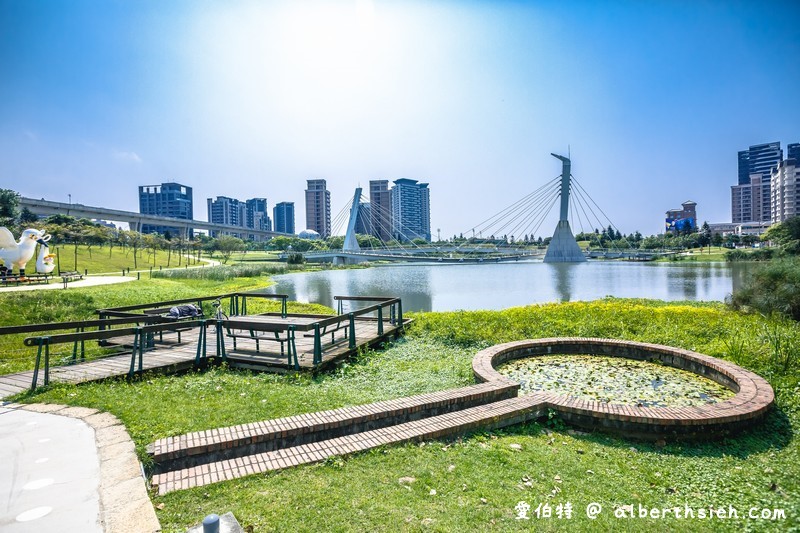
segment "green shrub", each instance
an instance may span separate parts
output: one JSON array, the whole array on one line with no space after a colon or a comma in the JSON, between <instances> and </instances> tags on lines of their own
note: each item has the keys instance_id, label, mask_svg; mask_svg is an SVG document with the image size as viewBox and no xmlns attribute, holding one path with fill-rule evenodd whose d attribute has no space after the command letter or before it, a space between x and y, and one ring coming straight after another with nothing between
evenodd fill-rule
<instances>
[{"instance_id":1,"label":"green shrub","mask_svg":"<svg viewBox=\"0 0 800 533\"><path fill-rule=\"evenodd\" d=\"M754 310L768 315L778 313L796 321L800 321L800 258L786 258L773 261L763 266L754 272L749 282L741 289L732 294L729 303L734 309Z\"/></svg>"},{"instance_id":2,"label":"green shrub","mask_svg":"<svg viewBox=\"0 0 800 533\"><path fill-rule=\"evenodd\" d=\"M730 251L725 254L725 259L730 262L741 261L769 261L781 255L780 250L776 250L772 248L762 248L760 249L745 250L735 249Z\"/></svg>"},{"instance_id":3,"label":"green shrub","mask_svg":"<svg viewBox=\"0 0 800 533\"><path fill-rule=\"evenodd\" d=\"M301 264L305 263L305 258L302 253L290 253L287 258L287 263L290 264Z\"/></svg>"},{"instance_id":4,"label":"green shrub","mask_svg":"<svg viewBox=\"0 0 800 533\"><path fill-rule=\"evenodd\" d=\"M159 271L155 271L151 274L154 278L175 279L203 279L221 281L229 280L235 278L252 278L267 275L283 274L287 272L287 267L281 264L269 263L265 264L239 264L227 266L222 265L210 267L185 269L175 269Z\"/></svg>"}]
</instances>

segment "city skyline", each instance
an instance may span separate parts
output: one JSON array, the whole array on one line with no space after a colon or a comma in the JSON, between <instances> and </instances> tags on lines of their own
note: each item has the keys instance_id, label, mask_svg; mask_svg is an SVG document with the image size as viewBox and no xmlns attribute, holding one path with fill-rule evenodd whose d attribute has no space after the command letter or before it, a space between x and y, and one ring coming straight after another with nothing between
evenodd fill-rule
<instances>
[{"instance_id":1,"label":"city skyline","mask_svg":"<svg viewBox=\"0 0 800 533\"><path fill-rule=\"evenodd\" d=\"M690 198L698 203L698 223L731 221L730 186L738 180L737 153L749 146L777 141L783 145L797 141L800 112L792 103L800 72L795 60L800 51L799 8L794 2L680 4L676 3L436 2L292 2L203 4L191 2L29 2L7 0L0 5L0 117L0 181L25 196L137 211L136 186L177 181L193 188L195 197L268 198L303 206L306 180L319 177L327 180L333 216L345 206L358 184L405 178L431 183L431 231L446 237L461 233L549 181L560 172L549 153L572 155L573 174L622 232L661 233L664 212ZM543 225L543 237L553 230L554 222Z\"/></svg>"}]
</instances>

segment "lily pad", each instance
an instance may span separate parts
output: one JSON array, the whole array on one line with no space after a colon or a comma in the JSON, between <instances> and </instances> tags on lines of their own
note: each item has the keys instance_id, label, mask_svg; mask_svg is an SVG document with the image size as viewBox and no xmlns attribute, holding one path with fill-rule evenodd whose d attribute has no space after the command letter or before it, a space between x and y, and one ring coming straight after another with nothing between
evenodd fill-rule
<instances>
[{"instance_id":1,"label":"lily pad","mask_svg":"<svg viewBox=\"0 0 800 533\"><path fill-rule=\"evenodd\" d=\"M520 383L520 394L548 391L602 403L648 407L672 407L699 406L716 403L730 398L735 394L731 390L709 379L687 371L655 363L622 358L591 355L547 355L514 360L498 367L500 373Z\"/></svg>"}]
</instances>

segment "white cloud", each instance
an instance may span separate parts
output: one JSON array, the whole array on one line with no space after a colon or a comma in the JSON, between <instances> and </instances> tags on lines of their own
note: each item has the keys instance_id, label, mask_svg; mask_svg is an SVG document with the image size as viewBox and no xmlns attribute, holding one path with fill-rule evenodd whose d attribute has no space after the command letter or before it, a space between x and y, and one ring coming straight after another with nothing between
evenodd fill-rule
<instances>
[{"instance_id":1,"label":"white cloud","mask_svg":"<svg viewBox=\"0 0 800 533\"><path fill-rule=\"evenodd\" d=\"M137 164L142 162L141 157L137 153L132 151L128 151L114 150L113 157L120 160L137 163Z\"/></svg>"}]
</instances>

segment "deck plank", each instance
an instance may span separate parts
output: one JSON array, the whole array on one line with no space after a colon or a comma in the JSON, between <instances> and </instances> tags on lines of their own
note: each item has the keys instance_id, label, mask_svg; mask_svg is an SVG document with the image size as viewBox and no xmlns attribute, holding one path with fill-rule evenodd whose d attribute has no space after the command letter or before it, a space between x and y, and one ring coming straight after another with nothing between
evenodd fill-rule
<instances>
[{"instance_id":1,"label":"deck plank","mask_svg":"<svg viewBox=\"0 0 800 533\"><path fill-rule=\"evenodd\" d=\"M180 344L173 333L166 335L163 341L156 340L154 347L144 352L142 367L144 371L177 371L192 367L195 361L199 336L199 327L182 332ZM67 365L50 367L50 382L82 383L127 376L131 365L131 353L129 351ZM293 370L288 367L286 354L281 355L278 343L262 340L259 344L260 350L255 352L255 340L237 339L237 349L233 351L231 339L225 338L226 357L231 367L239 367L268 372L284 372ZM383 335L378 335L376 320L357 320L355 325L356 337L356 349L349 348L349 339L344 338L344 329L336 332L334 344L330 342L330 334L323 335L322 354L322 368L330 365L351 355L364 346L371 346L399 335L402 329L385 322ZM31 371L0 376L0 399L11 396L30 388L33 375ZM307 337L298 331L295 341L300 369L306 371L315 369L313 362L314 337ZM209 327L206 333L207 355L209 359L216 358L216 328ZM112 345L131 348L133 336L114 338ZM39 371L38 384L44 385L44 370L42 365ZM138 354L133 368L138 371ZM405 319L404 326L411 322Z\"/></svg>"}]
</instances>

